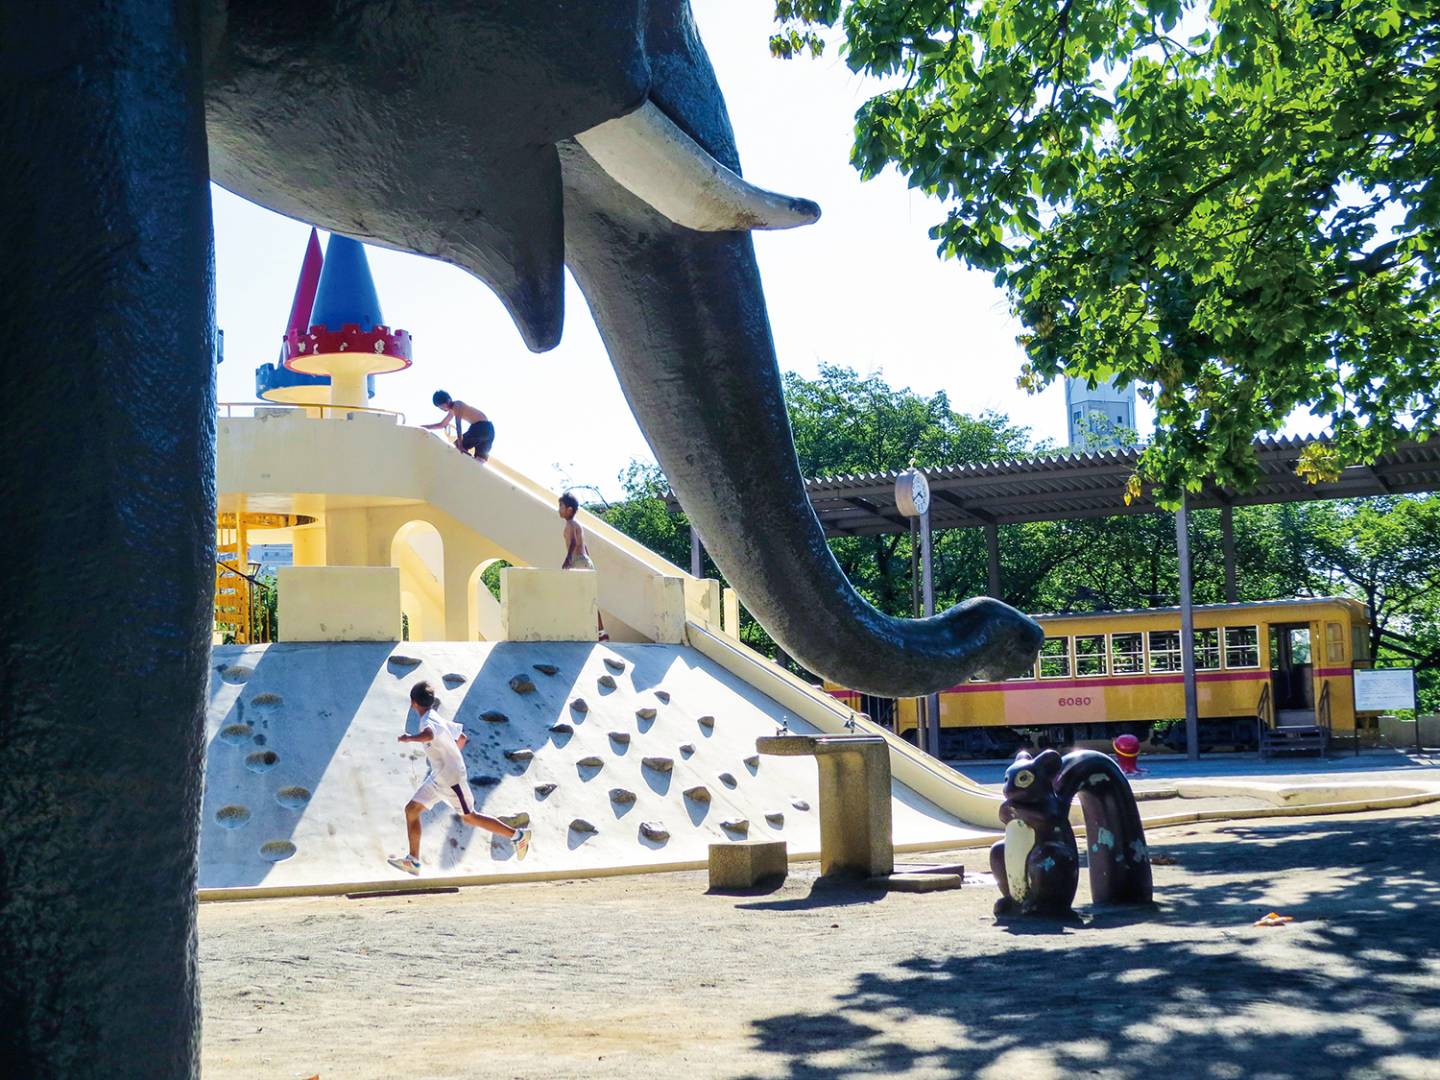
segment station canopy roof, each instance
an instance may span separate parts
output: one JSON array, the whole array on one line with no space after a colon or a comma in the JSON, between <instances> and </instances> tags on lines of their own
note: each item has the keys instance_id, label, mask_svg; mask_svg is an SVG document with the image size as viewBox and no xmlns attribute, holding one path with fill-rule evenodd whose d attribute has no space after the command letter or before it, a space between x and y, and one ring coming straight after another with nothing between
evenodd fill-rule
<instances>
[{"instance_id":1,"label":"station canopy roof","mask_svg":"<svg viewBox=\"0 0 1440 1080\"><path fill-rule=\"evenodd\" d=\"M931 526L935 530L1155 512L1157 508L1148 492L1127 505L1124 497L1127 484L1136 467L1142 448L1037 457L925 471L931 488ZM1390 495L1440 490L1440 439L1402 444L1369 465L1347 467L1335 481L1311 484L1294 472L1302 449L1319 438L1277 438L1255 443L1261 476L1252 488L1235 490L1212 484L1187 499L1193 509ZM897 473L814 478L806 486L816 513L829 536L873 535L909 531L910 523L897 509L894 490ZM669 505L680 508L672 493Z\"/></svg>"}]
</instances>

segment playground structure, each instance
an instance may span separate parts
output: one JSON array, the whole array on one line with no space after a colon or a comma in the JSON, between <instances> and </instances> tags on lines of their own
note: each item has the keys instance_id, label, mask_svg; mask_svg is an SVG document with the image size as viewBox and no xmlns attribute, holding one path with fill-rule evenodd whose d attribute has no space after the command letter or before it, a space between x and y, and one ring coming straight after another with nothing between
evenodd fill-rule
<instances>
[{"instance_id":1,"label":"playground structure","mask_svg":"<svg viewBox=\"0 0 1440 1080\"><path fill-rule=\"evenodd\" d=\"M596 572L565 571L557 496L494 457L483 465L370 401L368 377L396 364L386 351L409 336L384 326L362 246L335 236L323 257L313 234L299 279L280 363L257 371L257 391L282 401L225 407L217 423L217 638L210 681L206 794L201 823L199 888L205 898L416 886L383 863L400 834L400 810L423 774L423 755L396 743L412 682L427 678L471 737L466 755L478 809L534 828L535 852L521 869L504 847L444 827L442 807L425 835L427 874L417 885L702 866L708 844L784 838L792 859L859 845L874 854L859 860L878 874L893 847L918 851L989 843L998 831L1000 799L862 720L827 694L739 644L737 595L685 572L583 510L579 514ZM857 739L893 758L865 790L839 792L834 757L822 755L820 770L756 751L779 732L783 745ZM249 544L290 544L294 563L278 570L271 628L242 615ZM596 612L603 614L612 645L596 644ZM499 597L485 583L486 569L499 565ZM826 825L818 808L835 802Z\"/></svg>"}]
</instances>

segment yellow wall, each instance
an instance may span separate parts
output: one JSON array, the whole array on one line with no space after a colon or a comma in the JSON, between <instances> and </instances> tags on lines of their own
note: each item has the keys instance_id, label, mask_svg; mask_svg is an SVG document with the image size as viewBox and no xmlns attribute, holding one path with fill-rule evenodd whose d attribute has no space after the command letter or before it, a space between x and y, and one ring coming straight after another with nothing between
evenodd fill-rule
<instances>
[{"instance_id":1,"label":"yellow wall","mask_svg":"<svg viewBox=\"0 0 1440 1080\"><path fill-rule=\"evenodd\" d=\"M649 602L647 617L637 628L653 642L671 644L684 641L686 618L686 582L679 577L671 576L658 576L650 579L646 584L646 595Z\"/></svg>"},{"instance_id":2,"label":"yellow wall","mask_svg":"<svg viewBox=\"0 0 1440 1080\"><path fill-rule=\"evenodd\" d=\"M738 594L734 589L725 588L723 595L723 633L739 641L740 633L740 604Z\"/></svg>"},{"instance_id":3,"label":"yellow wall","mask_svg":"<svg viewBox=\"0 0 1440 1080\"><path fill-rule=\"evenodd\" d=\"M713 630L719 631L722 621L721 598L721 587L718 581L711 579L698 579L691 577L684 578L685 612L687 619L704 624Z\"/></svg>"},{"instance_id":4,"label":"yellow wall","mask_svg":"<svg viewBox=\"0 0 1440 1080\"><path fill-rule=\"evenodd\" d=\"M401 639L401 610L399 570L389 567L292 567L279 567L277 574L277 610L281 641L396 641Z\"/></svg>"},{"instance_id":5,"label":"yellow wall","mask_svg":"<svg viewBox=\"0 0 1440 1080\"><path fill-rule=\"evenodd\" d=\"M502 636L509 641L596 641L597 632L596 573L589 571L511 568L500 571Z\"/></svg>"}]
</instances>

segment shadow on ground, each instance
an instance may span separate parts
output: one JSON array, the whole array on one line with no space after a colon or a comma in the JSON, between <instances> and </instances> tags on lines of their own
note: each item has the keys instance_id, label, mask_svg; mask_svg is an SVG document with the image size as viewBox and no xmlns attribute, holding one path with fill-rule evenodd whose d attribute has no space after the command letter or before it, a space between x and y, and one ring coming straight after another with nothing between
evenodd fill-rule
<instances>
[{"instance_id":1,"label":"shadow on ground","mask_svg":"<svg viewBox=\"0 0 1440 1080\"><path fill-rule=\"evenodd\" d=\"M1183 1078L1440 1077L1440 818L1326 821L1228 828L1223 839L1155 846L1176 856L1184 878L1157 889L1160 909L1148 923L1109 912L1089 916L1081 927L1035 924L1036 937L988 927L988 955L948 956L943 923L917 927L917 938L933 948L885 970L861 974L821 1011L804 1009L755 1021L752 1047L764 1062L753 1075L813 1078L875 1073L999 1077L1082 1076ZM1250 925L1279 898L1294 924L1269 931ZM1294 867L1326 869L1297 886ZM975 931L956 926L951 941Z\"/></svg>"}]
</instances>

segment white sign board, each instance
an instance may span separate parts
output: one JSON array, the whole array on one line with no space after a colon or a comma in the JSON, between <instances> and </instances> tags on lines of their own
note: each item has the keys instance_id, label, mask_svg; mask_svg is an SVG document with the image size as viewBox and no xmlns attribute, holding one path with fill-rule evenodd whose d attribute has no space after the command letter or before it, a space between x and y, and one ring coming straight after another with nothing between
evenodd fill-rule
<instances>
[{"instance_id":1,"label":"white sign board","mask_svg":"<svg viewBox=\"0 0 1440 1080\"><path fill-rule=\"evenodd\" d=\"M1357 711L1389 711L1415 708L1414 669L1358 669L1354 670L1355 707Z\"/></svg>"}]
</instances>

